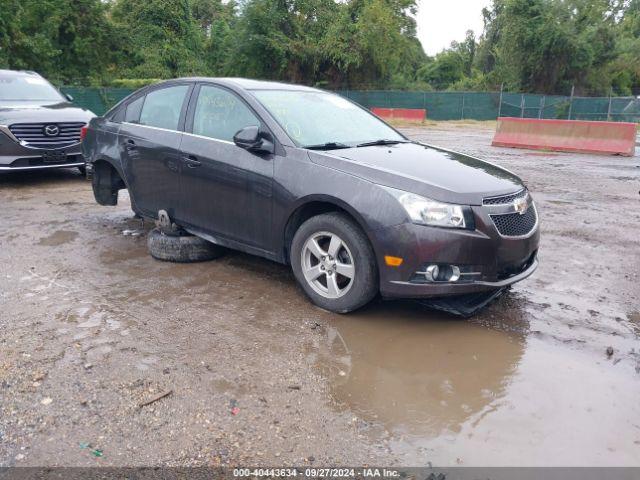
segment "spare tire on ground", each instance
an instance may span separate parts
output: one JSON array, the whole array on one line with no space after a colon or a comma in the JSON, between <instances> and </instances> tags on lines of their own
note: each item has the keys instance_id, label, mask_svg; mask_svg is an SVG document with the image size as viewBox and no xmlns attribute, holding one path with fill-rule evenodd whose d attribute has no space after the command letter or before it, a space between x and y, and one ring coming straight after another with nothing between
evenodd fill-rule
<instances>
[{"instance_id":1,"label":"spare tire on ground","mask_svg":"<svg viewBox=\"0 0 640 480\"><path fill-rule=\"evenodd\" d=\"M159 260L164 261L183 263L206 261L217 258L224 254L225 249L199 237L182 232L178 234L165 234L156 228L150 231L147 238L147 243L148 249L152 257Z\"/></svg>"}]
</instances>

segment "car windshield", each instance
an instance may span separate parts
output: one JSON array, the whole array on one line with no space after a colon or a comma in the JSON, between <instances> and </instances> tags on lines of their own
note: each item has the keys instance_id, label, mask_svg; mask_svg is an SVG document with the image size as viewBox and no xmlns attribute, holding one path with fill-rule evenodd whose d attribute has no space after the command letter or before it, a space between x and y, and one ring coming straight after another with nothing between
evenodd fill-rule
<instances>
[{"instance_id":1,"label":"car windshield","mask_svg":"<svg viewBox=\"0 0 640 480\"><path fill-rule=\"evenodd\" d=\"M54 101L58 102L64 100L60 93L50 84L42 78L37 76L17 75L8 75L0 73L0 101Z\"/></svg>"},{"instance_id":2,"label":"car windshield","mask_svg":"<svg viewBox=\"0 0 640 480\"><path fill-rule=\"evenodd\" d=\"M335 94L316 91L271 90L254 90L254 95L286 131L298 146L333 149L354 147L366 143L382 141L389 143L406 141L402 136L374 116L353 103Z\"/></svg>"}]
</instances>

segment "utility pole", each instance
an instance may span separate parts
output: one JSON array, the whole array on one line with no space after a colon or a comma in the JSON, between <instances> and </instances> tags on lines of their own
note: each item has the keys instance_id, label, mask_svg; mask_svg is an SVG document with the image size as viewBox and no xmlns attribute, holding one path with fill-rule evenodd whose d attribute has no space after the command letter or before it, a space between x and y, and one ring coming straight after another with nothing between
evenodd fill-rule
<instances>
[{"instance_id":1,"label":"utility pole","mask_svg":"<svg viewBox=\"0 0 640 480\"><path fill-rule=\"evenodd\" d=\"M500 89L499 105L498 112L498 118L501 117L501 110L503 99L503 95L504 83L502 83Z\"/></svg>"},{"instance_id":2,"label":"utility pole","mask_svg":"<svg viewBox=\"0 0 640 480\"><path fill-rule=\"evenodd\" d=\"M521 118L524 118L525 104L525 99L524 94L521 94Z\"/></svg>"},{"instance_id":3,"label":"utility pole","mask_svg":"<svg viewBox=\"0 0 640 480\"><path fill-rule=\"evenodd\" d=\"M544 95L543 95L541 100L541 104L539 110L539 114L538 118L541 119L543 118L543 112L544 112L546 96Z\"/></svg>"},{"instance_id":4,"label":"utility pole","mask_svg":"<svg viewBox=\"0 0 640 480\"><path fill-rule=\"evenodd\" d=\"M607 117L607 121L611 121L612 100L612 89L611 87L609 94L609 99Z\"/></svg>"}]
</instances>

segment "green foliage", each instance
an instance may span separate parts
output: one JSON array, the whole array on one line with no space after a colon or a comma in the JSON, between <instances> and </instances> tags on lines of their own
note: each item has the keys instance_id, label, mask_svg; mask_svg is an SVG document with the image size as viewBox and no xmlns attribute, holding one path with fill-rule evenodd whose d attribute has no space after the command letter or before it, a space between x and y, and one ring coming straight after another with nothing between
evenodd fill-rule
<instances>
[{"instance_id":1,"label":"green foliage","mask_svg":"<svg viewBox=\"0 0 640 480\"><path fill-rule=\"evenodd\" d=\"M578 94L609 94L611 88L628 92L640 86L629 70L638 69L638 57L631 52L636 52L638 33L633 27L639 19L638 1L602 0L494 0L492 8L484 11L485 31L480 41L477 65L486 74L495 73L494 79L504 83L507 89L529 92L554 93L568 93L574 85Z\"/></svg>"},{"instance_id":2,"label":"green foliage","mask_svg":"<svg viewBox=\"0 0 640 480\"><path fill-rule=\"evenodd\" d=\"M131 79L126 78L124 79L114 79L109 82L111 87L121 88L134 89L138 89L151 84L156 83L161 81L162 79L158 78L142 79L131 78Z\"/></svg>"},{"instance_id":3,"label":"green foliage","mask_svg":"<svg viewBox=\"0 0 640 480\"><path fill-rule=\"evenodd\" d=\"M415 14L418 0L0 0L0 68L36 70L58 84L113 85L132 88L164 78L194 75L211 76L240 76L281 80L338 89L360 88L399 89L497 90L502 85L513 91L567 94L574 85L578 94L640 94L640 0L495 0L483 12L485 27L478 39L470 30L464 39L432 57L426 56L416 36Z\"/></svg>"},{"instance_id":4,"label":"green foliage","mask_svg":"<svg viewBox=\"0 0 640 480\"><path fill-rule=\"evenodd\" d=\"M126 40L121 46L123 54L120 60L121 73L135 78L167 78L195 74L202 70L203 37L202 30L198 28L191 9L190 0L119 0L115 2L112 14L113 21L121 37Z\"/></svg>"},{"instance_id":5,"label":"green foliage","mask_svg":"<svg viewBox=\"0 0 640 480\"><path fill-rule=\"evenodd\" d=\"M107 6L99 0L0 0L0 65L10 68L34 70L45 73L53 82L64 82L101 83L115 59L112 40L114 31L106 16Z\"/></svg>"}]
</instances>

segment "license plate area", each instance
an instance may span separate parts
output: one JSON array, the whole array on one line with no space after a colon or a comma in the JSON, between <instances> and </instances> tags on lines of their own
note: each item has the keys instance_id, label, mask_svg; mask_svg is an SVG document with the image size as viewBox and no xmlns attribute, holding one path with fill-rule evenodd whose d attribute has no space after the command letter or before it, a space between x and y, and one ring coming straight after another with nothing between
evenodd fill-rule
<instances>
[{"instance_id":1,"label":"license plate area","mask_svg":"<svg viewBox=\"0 0 640 480\"><path fill-rule=\"evenodd\" d=\"M42 156L43 162L48 163L61 163L66 162L67 158L67 153L64 151L45 151Z\"/></svg>"}]
</instances>

